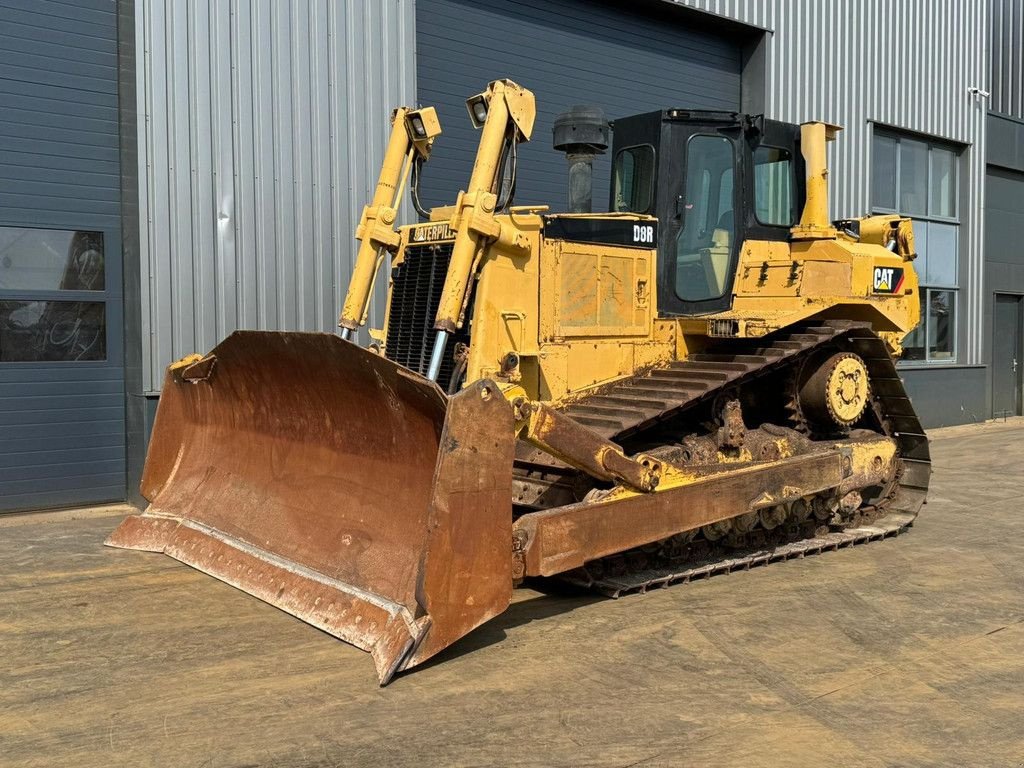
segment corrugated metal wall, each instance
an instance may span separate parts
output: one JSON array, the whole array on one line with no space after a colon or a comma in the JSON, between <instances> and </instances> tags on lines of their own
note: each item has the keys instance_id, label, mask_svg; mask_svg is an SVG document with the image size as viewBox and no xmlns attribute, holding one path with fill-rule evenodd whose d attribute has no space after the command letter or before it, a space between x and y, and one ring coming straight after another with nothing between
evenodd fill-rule
<instances>
[{"instance_id":1,"label":"corrugated metal wall","mask_svg":"<svg viewBox=\"0 0 1024 768\"><path fill-rule=\"evenodd\" d=\"M991 0L991 56L990 87L991 95L990 110L996 113L1024 120L1024 2L1020 0Z\"/></svg>"},{"instance_id":2,"label":"corrugated metal wall","mask_svg":"<svg viewBox=\"0 0 1024 768\"><path fill-rule=\"evenodd\" d=\"M982 252L986 99L968 94L969 86L987 89L989 64L983 41L988 39L988 1L940 0L674 0L684 5L769 29L766 56L766 111L769 117L794 122L817 118L845 126L844 132L830 150L833 216L862 214L869 209L872 122L927 134L965 145L961 169L964 179L961 209L967 247L961 250L961 309L966 335L958 363L981 363L982 295Z\"/></svg>"},{"instance_id":3,"label":"corrugated metal wall","mask_svg":"<svg viewBox=\"0 0 1024 768\"><path fill-rule=\"evenodd\" d=\"M418 96L423 103L437 106L444 133L423 174L422 197L427 205L451 204L469 180L479 136L466 115L465 99L494 79L509 78L532 89L537 99L537 117L531 141L519 147L516 204L547 204L556 212L567 207L568 186L565 155L551 148L554 117L576 104L597 104L610 119L674 106L734 110L740 105L741 45L727 36L694 29L682 17L696 16L665 5L631 13L627 25L616 3L603 0L417 0ZM610 152L595 160L593 190L596 209L604 210L609 203ZM503 33L483 41L480 30L500 29Z\"/></svg>"},{"instance_id":4,"label":"corrugated metal wall","mask_svg":"<svg viewBox=\"0 0 1024 768\"><path fill-rule=\"evenodd\" d=\"M352 233L364 200L370 196L386 140L390 107L414 101L414 6L410 0L140 0L136 5L137 82L140 116L138 137L143 311L144 387L158 389L166 363L186 353L207 350L234 328L333 330L353 257Z\"/></svg>"},{"instance_id":5,"label":"corrugated metal wall","mask_svg":"<svg viewBox=\"0 0 1024 768\"><path fill-rule=\"evenodd\" d=\"M137 0L136 34L139 46L138 93L145 120L140 120L139 141L143 274L145 386L158 388L163 365L180 354L208 348L234 327L331 329L349 271L353 219L370 190L386 137L386 115L392 105L414 101L415 57L414 0L189 0ZM833 214L855 214L868 210L872 121L964 144L965 233L961 309L969 331L961 347L960 363L980 363L981 267L985 100L968 95L968 86L988 86L988 61L978 42L988 39L988 3L951 0L675 0L687 6L771 30L766 45L766 112L788 122L816 118L844 124L846 131L833 150Z\"/></svg>"}]
</instances>

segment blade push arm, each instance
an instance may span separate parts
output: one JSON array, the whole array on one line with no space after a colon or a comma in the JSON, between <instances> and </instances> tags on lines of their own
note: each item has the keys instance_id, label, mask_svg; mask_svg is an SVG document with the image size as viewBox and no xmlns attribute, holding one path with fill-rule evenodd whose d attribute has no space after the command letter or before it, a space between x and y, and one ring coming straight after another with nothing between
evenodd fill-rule
<instances>
[{"instance_id":1,"label":"blade push arm","mask_svg":"<svg viewBox=\"0 0 1024 768\"><path fill-rule=\"evenodd\" d=\"M428 157L434 140L441 132L436 112L432 107L415 110L400 106L392 114L392 130L373 197L369 205L364 207L355 235L360 244L352 275L339 320L343 338L348 339L366 320L368 301L377 272L386 255L398 249L400 238L394 227L399 203L411 165L417 155L424 160Z\"/></svg>"},{"instance_id":2,"label":"blade push arm","mask_svg":"<svg viewBox=\"0 0 1024 768\"><path fill-rule=\"evenodd\" d=\"M542 403L519 397L512 399L513 414L521 438L550 455L600 480L619 483L640 492L651 492L657 488L662 472L661 462L650 456L639 454L634 457L627 457L618 446L571 418Z\"/></svg>"}]
</instances>

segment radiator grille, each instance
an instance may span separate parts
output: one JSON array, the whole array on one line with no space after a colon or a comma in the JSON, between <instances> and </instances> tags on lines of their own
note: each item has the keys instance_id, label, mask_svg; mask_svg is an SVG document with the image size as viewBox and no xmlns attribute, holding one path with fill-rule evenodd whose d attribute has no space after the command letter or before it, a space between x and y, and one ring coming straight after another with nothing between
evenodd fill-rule
<instances>
[{"instance_id":1,"label":"radiator grille","mask_svg":"<svg viewBox=\"0 0 1024 768\"><path fill-rule=\"evenodd\" d=\"M433 327L452 253L453 243L442 243L406 247L403 262L392 270L392 295L388 321L388 332L385 349L388 358L422 375L426 375L436 333ZM469 322L465 326L450 337L437 381L443 390L448 391L454 369L453 355L457 343L469 344ZM472 296L467 317L472 317Z\"/></svg>"}]
</instances>

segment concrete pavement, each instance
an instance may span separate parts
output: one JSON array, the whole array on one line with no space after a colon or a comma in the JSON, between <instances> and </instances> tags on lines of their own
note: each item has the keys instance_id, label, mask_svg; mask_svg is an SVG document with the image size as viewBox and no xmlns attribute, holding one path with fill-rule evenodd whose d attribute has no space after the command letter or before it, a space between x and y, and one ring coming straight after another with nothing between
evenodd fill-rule
<instances>
[{"instance_id":1,"label":"concrete pavement","mask_svg":"<svg viewBox=\"0 0 1024 768\"><path fill-rule=\"evenodd\" d=\"M101 514L10 519L0 525L0 766L394 766L415 765L632 766L1024 766L1024 538L1024 424L1017 422L941 430L934 435L935 474L929 503L910 532L895 539L616 600L518 590L512 609L424 666L380 690L369 656L217 581L159 555L102 548L101 542L118 520Z\"/></svg>"}]
</instances>

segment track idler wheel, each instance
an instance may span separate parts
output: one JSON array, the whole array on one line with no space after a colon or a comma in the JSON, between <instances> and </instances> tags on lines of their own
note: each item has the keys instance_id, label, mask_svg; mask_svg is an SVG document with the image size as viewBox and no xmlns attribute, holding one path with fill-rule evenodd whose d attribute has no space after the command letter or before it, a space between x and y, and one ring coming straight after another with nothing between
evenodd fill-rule
<instances>
[{"instance_id":1,"label":"track idler wheel","mask_svg":"<svg viewBox=\"0 0 1024 768\"><path fill-rule=\"evenodd\" d=\"M869 375L865 363L858 355L847 352L838 352L830 355L813 358L806 363L800 377L798 399L800 412L810 426L824 431L847 430L859 420L865 411L870 399Z\"/></svg>"}]
</instances>

